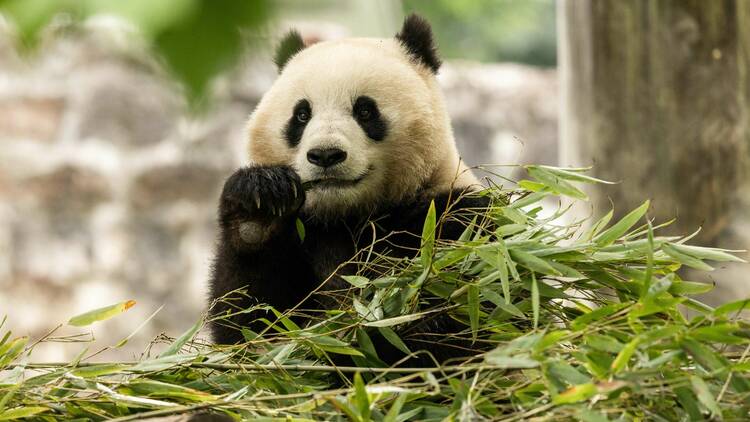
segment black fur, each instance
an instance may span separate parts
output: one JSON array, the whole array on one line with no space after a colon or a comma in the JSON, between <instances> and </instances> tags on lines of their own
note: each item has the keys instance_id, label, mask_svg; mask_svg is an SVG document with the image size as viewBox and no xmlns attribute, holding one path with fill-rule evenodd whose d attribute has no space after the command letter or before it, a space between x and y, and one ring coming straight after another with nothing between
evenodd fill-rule
<instances>
[{"instance_id":1,"label":"black fur","mask_svg":"<svg viewBox=\"0 0 750 422\"><path fill-rule=\"evenodd\" d=\"M388 236L387 242L376 242L376 252L398 257L414 256L420 245L420 235L430 203L434 198L438 217L448 208L450 198L460 198L450 203L451 209L486 208L490 201L485 197L461 196L461 191L448 191L433 197L393 204L383 204L370 216L353 215L330 221L321 221L298 211L304 200L299 178L290 168L282 166L241 168L226 181L219 208L220 237L210 288L211 299L215 300L236 289L246 288L250 298L244 297L230 304L220 303L212 309L212 315L220 315L231 309L247 309L258 303L268 303L281 312L299 303L360 249L372 245L372 229L362 230L367 221L374 221L377 239ZM405 342L416 350L424 349L426 337L437 332L449 330L453 321L446 317L439 320L426 319L410 326L411 335ZM248 221L260 222L273 234L265 242L245 243L239 234L240 224ZM225 344L241 342L243 338L241 332L222 323L211 325L214 341ZM273 317L263 310L234 317L232 322L257 332L267 326L255 320L260 317ZM395 362L403 355L382 338L376 344L380 358L386 362ZM462 223L450 221L440 227L440 237L446 239L457 239L465 228ZM440 360L465 354L456 344L448 344L443 348L428 347ZM320 295L303 304L302 309L336 306L330 295ZM323 289L328 292L349 287L343 280L333 277ZM297 232L295 222L298 217L304 222L306 233L304 243ZM353 273L357 268L342 268L336 275ZM260 208L256 203L260 196Z\"/></svg>"},{"instance_id":2,"label":"black fur","mask_svg":"<svg viewBox=\"0 0 750 422\"><path fill-rule=\"evenodd\" d=\"M355 101L352 112L354 118L370 139L377 141L382 141L387 134L387 124L381 114L375 101L371 98L367 96L360 96Z\"/></svg>"},{"instance_id":3,"label":"black fur","mask_svg":"<svg viewBox=\"0 0 750 422\"><path fill-rule=\"evenodd\" d=\"M216 299L237 288L248 286L254 302L272 304L282 309L295 305L304 297L303 293L313 275L305 264L306 258L299 247L299 239L295 230L296 213L304 200L304 193L299 178L293 170L284 166L264 167L241 168L226 181L221 197L219 208L220 237L216 253L210 290L211 299ZM256 222L269 228L273 235L264 245L245 242L240 236L240 224L249 221ZM235 343L242 338L239 332L215 324L213 330L214 340L219 343ZM250 327L253 320L261 315L243 314L232 320L241 326ZM213 310L214 315L224 313L232 308L231 303L221 302ZM241 309L246 309L255 304L244 300L236 304ZM296 265L287 265L290 261Z\"/></svg>"},{"instance_id":4,"label":"black fur","mask_svg":"<svg viewBox=\"0 0 750 422\"><path fill-rule=\"evenodd\" d=\"M301 99L296 104L293 110L292 116L289 119L285 127L284 135L289 145L293 147L299 144L305 128L312 117L312 111L310 103L305 99ZM300 119L301 113L306 113L307 117L304 121Z\"/></svg>"},{"instance_id":5,"label":"black fur","mask_svg":"<svg viewBox=\"0 0 750 422\"><path fill-rule=\"evenodd\" d=\"M411 14L405 19L401 31L396 36L408 53L419 62L431 69L433 73L437 73L442 63L437 53L430 24L423 18L416 14Z\"/></svg>"},{"instance_id":6,"label":"black fur","mask_svg":"<svg viewBox=\"0 0 750 422\"><path fill-rule=\"evenodd\" d=\"M304 49L305 47L304 41L298 31L292 29L283 37L276 50L274 57L274 62L276 65L279 72L280 73L291 58L300 51Z\"/></svg>"}]
</instances>

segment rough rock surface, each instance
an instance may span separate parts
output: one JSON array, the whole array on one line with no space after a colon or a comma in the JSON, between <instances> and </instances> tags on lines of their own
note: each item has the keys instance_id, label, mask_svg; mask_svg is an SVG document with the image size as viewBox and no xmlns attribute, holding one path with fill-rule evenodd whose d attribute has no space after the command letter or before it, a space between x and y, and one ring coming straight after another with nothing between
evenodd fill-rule
<instances>
[{"instance_id":1,"label":"rough rock surface","mask_svg":"<svg viewBox=\"0 0 750 422\"><path fill-rule=\"evenodd\" d=\"M80 312L129 299L138 301L126 314L90 328L99 346L115 345L163 304L164 308L123 347L105 356L109 359L138 357L149 341L162 331L175 337L196 322L204 306L204 293L216 231L214 219L218 195L224 178L243 163L243 130L247 117L276 74L266 57L247 60L241 69L217 83L215 104L205 115L189 115L178 88L146 59L131 51L111 47L95 34L60 38L44 45L31 63L19 59L0 34L0 317L6 313L13 333L38 338ZM470 165L494 163L556 162L556 72L511 65L446 64L441 75L462 153ZM72 343L65 347L41 344L34 351L35 360L60 360L74 357L83 347ZM87 331L63 326L57 336Z\"/></svg>"}]
</instances>

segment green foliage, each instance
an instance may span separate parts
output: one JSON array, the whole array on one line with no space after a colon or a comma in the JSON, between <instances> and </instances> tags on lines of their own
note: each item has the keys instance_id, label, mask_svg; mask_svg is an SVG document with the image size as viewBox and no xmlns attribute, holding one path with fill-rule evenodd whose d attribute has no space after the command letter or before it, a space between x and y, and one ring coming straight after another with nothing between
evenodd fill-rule
<instances>
[{"instance_id":1,"label":"green foliage","mask_svg":"<svg viewBox=\"0 0 750 422\"><path fill-rule=\"evenodd\" d=\"M205 93L211 79L234 64L248 42L241 32L259 27L269 16L271 3L266 0L240 1L230 0L55 0L0 0L0 12L16 24L20 44L27 49L36 45L42 30L57 16L66 15L76 22L98 14L111 14L121 17L133 24L146 39L176 78L182 82L193 105L197 105Z\"/></svg>"},{"instance_id":2,"label":"green foliage","mask_svg":"<svg viewBox=\"0 0 750 422\"><path fill-rule=\"evenodd\" d=\"M556 62L556 33L555 2L551 0L486 0L466 1L444 0L403 0L405 12L417 12L428 18L433 26L441 54L448 58L469 59L492 62L501 61L511 61L543 66L554 66Z\"/></svg>"},{"instance_id":3,"label":"green foliage","mask_svg":"<svg viewBox=\"0 0 750 422\"><path fill-rule=\"evenodd\" d=\"M135 301L129 300L116 304L100 308L72 317L68 322L69 325L80 327L83 326L87 326L99 321L103 321L120 314L135 305Z\"/></svg>"},{"instance_id":4,"label":"green foliage","mask_svg":"<svg viewBox=\"0 0 750 422\"><path fill-rule=\"evenodd\" d=\"M246 345L216 348L196 340L199 322L160 353L137 362L27 363L27 339L6 334L0 342L0 420L27 417L34 419L127 420L212 408L239 419L391 421L488 419L521 420L542 416L552 419L595 421L620 420L746 420L750 407L750 324L738 315L750 306L748 299L710 308L689 296L710 290L710 285L683 280L677 272L684 264L709 269L705 261L738 261L731 251L686 245L683 238L660 236L646 217L648 201L611 225L609 214L584 231L579 224L564 224L565 209L544 216L540 201L563 194L580 199L580 183L594 183L582 170L529 166L531 178L510 189L492 188L481 194L492 196L494 205L463 221L469 226L458 241L443 241L436 235L451 214L439 219L430 211L424 225L421 251L411 260L392 259L364 249L358 257L362 273L346 277L350 301L333 310L305 311L313 319L303 327L294 322L294 309L265 320L267 328L256 334L245 329ZM406 354L429 355L429 350L409 350L400 333L413 322L438 314L448 314L464 327L444 337L462 338L484 353L427 367L385 367L370 337L378 333ZM343 355L352 360L354 366L333 366ZM683 306L695 310L690 319L680 311Z\"/></svg>"}]
</instances>

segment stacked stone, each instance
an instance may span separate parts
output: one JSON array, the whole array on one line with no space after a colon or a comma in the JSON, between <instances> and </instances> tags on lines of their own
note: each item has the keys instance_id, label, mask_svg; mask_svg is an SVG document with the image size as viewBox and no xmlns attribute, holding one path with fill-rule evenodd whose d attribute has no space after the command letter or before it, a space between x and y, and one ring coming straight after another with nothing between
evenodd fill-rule
<instances>
[{"instance_id":1,"label":"stacked stone","mask_svg":"<svg viewBox=\"0 0 750 422\"><path fill-rule=\"evenodd\" d=\"M265 86L250 91L239 82L236 90L218 90L216 106L204 115L190 114L177 86L143 52L122 50L95 32L49 39L23 61L11 46L7 32L0 37L0 314L7 314L13 332L37 338L79 312L132 298L139 304L124 315L92 329L100 345L112 345L129 334L146 317L164 303L164 309L139 333L137 342L123 354L142 351L145 342L163 330L175 335L198 318L204 304L204 286L210 263L210 253L214 240L215 205L223 178L243 162L243 125ZM42 348L34 353L37 359L67 358L76 353L76 349ZM61 334L81 331L62 328Z\"/></svg>"}]
</instances>

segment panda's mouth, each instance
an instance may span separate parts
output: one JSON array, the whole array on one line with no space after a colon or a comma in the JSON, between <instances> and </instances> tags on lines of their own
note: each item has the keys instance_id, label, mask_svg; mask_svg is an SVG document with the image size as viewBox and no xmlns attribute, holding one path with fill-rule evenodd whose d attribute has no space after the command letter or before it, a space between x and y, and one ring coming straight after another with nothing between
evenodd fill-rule
<instances>
[{"instance_id":1,"label":"panda's mouth","mask_svg":"<svg viewBox=\"0 0 750 422\"><path fill-rule=\"evenodd\" d=\"M372 169L368 169L367 171L358 177L349 179L336 177L323 177L307 181L302 183L302 187L306 191L313 189L340 189L353 187L357 185L369 175Z\"/></svg>"},{"instance_id":2,"label":"panda's mouth","mask_svg":"<svg viewBox=\"0 0 750 422\"><path fill-rule=\"evenodd\" d=\"M328 178L324 178L307 181L302 184L304 190L309 190L317 188L320 189L336 189L347 188L355 186L361 182L364 178L364 176L354 179Z\"/></svg>"}]
</instances>

